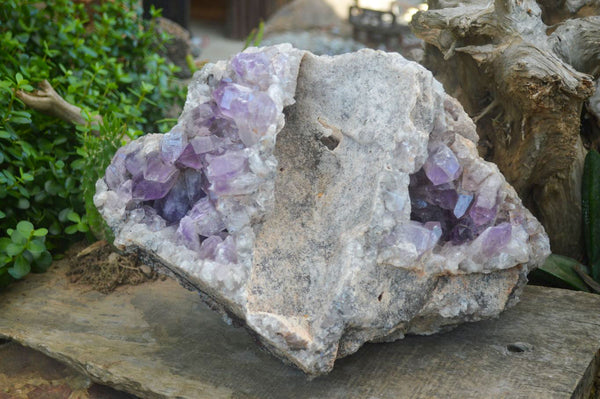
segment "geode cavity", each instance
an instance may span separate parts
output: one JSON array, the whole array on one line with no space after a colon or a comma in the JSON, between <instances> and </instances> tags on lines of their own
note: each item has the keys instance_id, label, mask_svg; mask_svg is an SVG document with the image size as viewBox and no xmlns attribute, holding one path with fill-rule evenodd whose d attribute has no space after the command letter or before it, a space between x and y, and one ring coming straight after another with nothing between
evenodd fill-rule
<instances>
[{"instance_id":1,"label":"geode cavity","mask_svg":"<svg viewBox=\"0 0 600 399\"><path fill-rule=\"evenodd\" d=\"M447 95L426 69L397 55L369 50L335 57L318 57L285 45L250 49L228 60L205 66L190 85L186 105L177 125L169 133L147 135L120 149L97 186L95 202L116 236L116 245L139 252L172 271L184 285L197 289L214 308L245 323L270 351L308 373L319 374L331 371L335 359L352 353L367 341L392 341L410 333L429 334L466 321L492 317L517 301L528 271L540 264L550 251L543 228L523 205L496 167L477 156L475 127L458 103Z\"/></svg>"}]
</instances>

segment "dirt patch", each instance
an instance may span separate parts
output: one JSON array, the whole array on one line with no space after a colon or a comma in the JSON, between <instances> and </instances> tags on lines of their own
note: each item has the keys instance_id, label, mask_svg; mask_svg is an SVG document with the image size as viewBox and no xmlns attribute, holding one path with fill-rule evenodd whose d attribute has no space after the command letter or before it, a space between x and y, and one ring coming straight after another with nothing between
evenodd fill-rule
<instances>
[{"instance_id":1,"label":"dirt patch","mask_svg":"<svg viewBox=\"0 0 600 399\"><path fill-rule=\"evenodd\" d=\"M113 247L105 241L99 241L87 247L81 243L73 246L66 254L66 259L69 265L68 277L71 283L83 284L91 286L95 290L106 294L114 291L117 287L125 285L135 285L158 279L158 274L152 268L142 263L135 254L120 254L114 251Z\"/></svg>"}]
</instances>

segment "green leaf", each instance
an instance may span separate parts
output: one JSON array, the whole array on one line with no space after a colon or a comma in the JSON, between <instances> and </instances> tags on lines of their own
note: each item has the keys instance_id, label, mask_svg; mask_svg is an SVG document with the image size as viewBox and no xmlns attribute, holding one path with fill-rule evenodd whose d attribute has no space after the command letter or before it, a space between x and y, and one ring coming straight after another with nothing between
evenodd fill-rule
<instances>
[{"instance_id":1,"label":"green leaf","mask_svg":"<svg viewBox=\"0 0 600 399\"><path fill-rule=\"evenodd\" d=\"M25 276L31 271L31 267L28 261L21 255L20 255L15 259L13 267L9 268L8 272L12 277L16 279L20 279Z\"/></svg>"},{"instance_id":2,"label":"green leaf","mask_svg":"<svg viewBox=\"0 0 600 399\"><path fill-rule=\"evenodd\" d=\"M80 221L81 220L79 215L75 212L71 210L66 216L68 220L75 223L79 223Z\"/></svg>"},{"instance_id":3,"label":"green leaf","mask_svg":"<svg viewBox=\"0 0 600 399\"><path fill-rule=\"evenodd\" d=\"M34 261L32 267L33 271L37 273L44 272L48 269L52 262L52 258L51 254L47 251L45 251Z\"/></svg>"},{"instance_id":4,"label":"green leaf","mask_svg":"<svg viewBox=\"0 0 600 399\"><path fill-rule=\"evenodd\" d=\"M22 74L17 72L15 77L17 85L18 85L23 81L23 77Z\"/></svg>"},{"instance_id":5,"label":"green leaf","mask_svg":"<svg viewBox=\"0 0 600 399\"><path fill-rule=\"evenodd\" d=\"M29 208L30 206L30 202L28 199L24 198L20 198L18 201L17 206L20 209L25 210Z\"/></svg>"},{"instance_id":6,"label":"green leaf","mask_svg":"<svg viewBox=\"0 0 600 399\"><path fill-rule=\"evenodd\" d=\"M588 269L574 259L559 255L551 254L543 265L534 271L538 274L543 273L540 277L545 280L549 280L549 282L556 282L561 283L573 289L589 292L588 287L572 268L577 264L585 270Z\"/></svg>"},{"instance_id":7,"label":"green leaf","mask_svg":"<svg viewBox=\"0 0 600 399\"><path fill-rule=\"evenodd\" d=\"M16 244L11 242L11 243L7 245L6 250L7 255L12 257L18 255L22 253L26 245L22 244Z\"/></svg>"},{"instance_id":8,"label":"green leaf","mask_svg":"<svg viewBox=\"0 0 600 399\"><path fill-rule=\"evenodd\" d=\"M31 124L31 119L29 118L17 116L16 117L12 117L10 120L10 122L17 124Z\"/></svg>"},{"instance_id":9,"label":"green leaf","mask_svg":"<svg viewBox=\"0 0 600 399\"><path fill-rule=\"evenodd\" d=\"M67 216L71 211L72 213L72 209L68 208L65 208L59 212L58 215L58 220L63 223L67 221Z\"/></svg>"},{"instance_id":10,"label":"green leaf","mask_svg":"<svg viewBox=\"0 0 600 399\"><path fill-rule=\"evenodd\" d=\"M76 234L74 233L78 232L78 227L75 223L75 225L71 225L65 228L65 233L68 234Z\"/></svg>"},{"instance_id":11,"label":"green leaf","mask_svg":"<svg viewBox=\"0 0 600 399\"><path fill-rule=\"evenodd\" d=\"M34 258L33 254L30 251L26 250L24 251L23 251L22 255L27 261L30 265L33 262Z\"/></svg>"},{"instance_id":12,"label":"green leaf","mask_svg":"<svg viewBox=\"0 0 600 399\"><path fill-rule=\"evenodd\" d=\"M6 214L4 212L0 211L0 219L4 219L6 216Z\"/></svg>"},{"instance_id":13,"label":"green leaf","mask_svg":"<svg viewBox=\"0 0 600 399\"><path fill-rule=\"evenodd\" d=\"M588 261L592 269L591 274L594 280L600 282L600 154L594 150L590 150L585 158L582 182L582 211L583 217L584 239Z\"/></svg>"},{"instance_id":14,"label":"green leaf","mask_svg":"<svg viewBox=\"0 0 600 399\"><path fill-rule=\"evenodd\" d=\"M33 235L33 236L38 237L43 237L47 235L48 234L48 230L45 228L42 228L34 230Z\"/></svg>"},{"instance_id":15,"label":"green leaf","mask_svg":"<svg viewBox=\"0 0 600 399\"><path fill-rule=\"evenodd\" d=\"M0 253L5 253L6 251L7 246L11 244L12 242L9 238L5 237L1 238L0 239Z\"/></svg>"},{"instance_id":16,"label":"green leaf","mask_svg":"<svg viewBox=\"0 0 600 399\"><path fill-rule=\"evenodd\" d=\"M141 83L141 88L142 92L147 93L151 92L154 88L154 85L144 82Z\"/></svg>"},{"instance_id":17,"label":"green leaf","mask_svg":"<svg viewBox=\"0 0 600 399\"><path fill-rule=\"evenodd\" d=\"M60 190L62 187L57 183L53 180L49 180L44 183L44 187L45 191L51 195L57 195Z\"/></svg>"},{"instance_id":18,"label":"green leaf","mask_svg":"<svg viewBox=\"0 0 600 399\"><path fill-rule=\"evenodd\" d=\"M23 234L25 237L29 237L33 231L34 227L32 223L28 221L21 221L16 225L16 230Z\"/></svg>"},{"instance_id":19,"label":"green leaf","mask_svg":"<svg viewBox=\"0 0 600 399\"><path fill-rule=\"evenodd\" d=\"M259 24L258 30L255 38L253 44L256 47L258 47L262 41L264 32L264 22L261 20Z\"/></svg>"},{"instance_id":20,"label":"green leaf","mask_svg":"<svg viewBox=\"0 0 600 399\"><path fill-rule=\"evenodd\" d=\"M81 232L88 232L89 230L89 225L88 227L87 223L78 223L77 226L77 230Z\"/></svg>"},{"instance_id":21,"label":"green leaf","mask_svg":"<svg viewBox=\"0 0 600 399\"><path fill-rule=\"evenodd\" d=\"M34 239L29 242L27 246L27 250L32 254L34 258L37 258L42 253L46 250L45 244L39 239Z\"/></svg>"},{"instance_id":22,"label":"green leaf","mask_svg":"<svg viewBox=\"0 0 600 399\"><path fill-rule=\"evenodd\" d=\"M13 230L11 234L10 232L11 240L12 242L19 245L24 245L27 243L28 237L18 230Z\"/></svg>"},{"instance_id":23,"label":"green leaf","mask_svg":"<svg viewBox=\"0 0 600 399\"><path fill-rule=\"evenodd\" d=\"M32 181L34 180L34 176L29 173L25 173L20 177L25 181Z\"/></svg>"},{"instance_id":24,"label":"green leaf","mask_svg":"<svg viewBox=\"0 0 600 399\"><path fill-rule=\"evenodd\" d=\"M12 257L2 254L0 254L0 271L5 269L3 269L4 266L12 261Z\"/></svg>"},{"instance_id":25,"label":"green leaf","mask_svg":"<svg viewBox=\"0 0 600 399\"><path fill-rule=\"evenodd\" d=\"M254 28L249 34L245 41L243 48L243 50L244 50L249 47L256 35L256 28Z\"/></svg>"}]
</instances>

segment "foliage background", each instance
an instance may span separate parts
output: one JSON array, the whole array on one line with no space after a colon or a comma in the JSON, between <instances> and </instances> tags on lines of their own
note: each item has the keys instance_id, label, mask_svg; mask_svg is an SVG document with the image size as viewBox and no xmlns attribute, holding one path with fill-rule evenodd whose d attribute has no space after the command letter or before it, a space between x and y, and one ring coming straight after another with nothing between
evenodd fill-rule
<instances>
[{"instance_id":1,"label":"foliage background","mask_svg":"<svg viewBox=\"0 0 600 399\"><path fill-rule=\"evenodd\" d=\"M33 226L20 224L21 230L39 235L34 239L56 254L64 250L78 233L89 233L90 228L101 234L101 222L91 200L95 182L102 174L116 150L127 137L134 138L146 132L167 131L173 121L164 119L172 104L183 104L185 93L174 77L175 67L156 53L169 37L154 30L154 19L142 20L142 11L137 1L106 1L86 9L84 5L67 0L52 0L44 2L20 0L3 0L0 4L0 152L0 234L11 236L19 222L28 220ZM88 122L98 113L105 120L97 136L90 126L77 126L28 109L15 95L15 90L34 91L36 85L45 78L67 102L81 107ZM10 239L0 240L0 286L22 275L15 270L17 260L22 267L24 259L33 264L33 258L7 252ZM152 17L160 15L153 10Z\"/></svg>"}]
</instances>

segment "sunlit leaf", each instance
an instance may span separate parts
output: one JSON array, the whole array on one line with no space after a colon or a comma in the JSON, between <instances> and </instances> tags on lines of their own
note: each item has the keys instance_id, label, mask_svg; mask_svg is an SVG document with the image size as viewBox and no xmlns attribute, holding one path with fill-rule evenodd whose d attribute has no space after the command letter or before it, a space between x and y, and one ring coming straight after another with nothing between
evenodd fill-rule
<instances>
[{"instance_id":1,"label":"sunlit leaf","mask_svg":"<svg viewBox=\"0 0 600 399\"><path fill-rule=\"evenodd\" d=\"M546 279L553 280L553 279L557 282L562 283L573 289L589 292L588 287L573 269L575 265L580 265L584 270L588 269L575 260L561 255L551 254L542 266L538 268L535 272L540 273L545 273Z\"/></svg>"}]
</instances>

